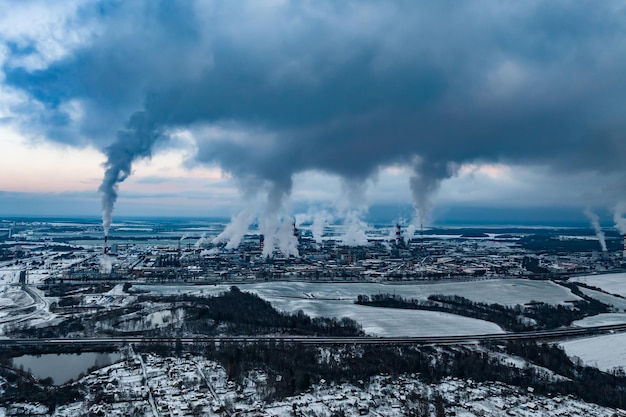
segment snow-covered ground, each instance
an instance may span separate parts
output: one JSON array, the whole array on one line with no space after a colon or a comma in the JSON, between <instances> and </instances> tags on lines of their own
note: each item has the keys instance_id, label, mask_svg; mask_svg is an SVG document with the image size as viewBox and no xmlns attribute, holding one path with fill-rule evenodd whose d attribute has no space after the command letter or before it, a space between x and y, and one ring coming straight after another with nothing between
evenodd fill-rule
<instances>
[{"instance_id":1,"label":"snow-covered ground","mask_svg":"<svg viewBox=\"0 0 626 417\"><path fill-rule=\"evenodd\" d=\"M290 312L301 310L308 315L315 317L346 317L356 320L368 334L380 336L427 336L504 333L499 326L491 322L438 312L381 308L364 306L353 304L359 292L350 294L349 290L359 290L361 284L347 285L341 284L317 284L322 291L312 292L314 287L302 286L306 283L296 282L292 283L274 283L278 288L268 284L239 285L242 290L256 293L278 309ZM227 290L229 286L186 287L176 286L155 286L141 285L136 288L160 294L179 294L189 292L199 295L213 295ZM297 286L298 290L291 289L290 284ZM339 286L333 291L333 285Z\"/></svg>"},{"instance_id":2,"label":"snow-covered ground","mask_svg":"<svg viewBox=\"0 0 626 417\"><path fill-rule=\"evenodd\" d=\"M626 273L614 273L612 274L590 275L570 278L570 280L574 282L582 282L592 286L600 288L605 291L612 294L617 294L626 297Z\"/></svg>"},{"instance_id":3,"label":"snow-covered ground","mask_svg":"<svg viewBox=\"0 0 626 417\"><path fill-rule=\"evenodd\" d=\"M624 298L614 296L601 291L594 290L582 287L578 287L584 294L593 298L601 302L606 304L611 305L616 309L620 311L626 311L626 299Z\"/></svg>"},{"instance_id":4,"label":"snow-covered ground","mask_svg":"<svg viewBox=\"0 0 626 417\"><path fill-rule=\"evenodd\" d=\"M565 288L548 281L534 281L518 279L499 279L462 282L453 282L426 284L389 285L373 283L320 283L298 282L268 282L249 284L238 284L239 289L256 293L280 310L291 312L301 310L310 316L349 317L359 322L367 333L380 336L425 336L499 333L503 332L500 327L490 322L437 312L390 309L357 305L353 303L359 294L369 295L383 293L395 294L407 298L417 298L424 299L433 294L459 295L476 301L509 305L522 304L532 301L540 301L552 304L562 304L569 300L581 299ZM198 295L213 295L227 290L231 285L202 286L136 285L135 288L157 294L169 295L187 293Z\"/></svg>"},{"instance_id":5,"label":"snow-covered ground","mask_svg":"<svg viewBox=\"0 0 626 417\"><path fill-rule=\"evenodd\" d=\"M343 317L349 317L362 325L366 333L379 336L428 336L453 335L503 333L502 329L497 325L487 321L469 318L446 313L427 311L382 308L357 305L351 301L288 299L290 298L273 298L262 296L277 308L286 311L294 312L301 309L310 316Z\"/></svg>"},{"instance_id":6,"label":"snow-covered ground","mask_svg":"<svg viewBox=\"0 0 626 417\"><path fill-rule=\"evenodd\" d=\"M537 301L552 304L564 304L568 301L581 299L565 288L550 281L540 281L520 279L492 279L488 280L436 283L411 283L402 285L370 283L327 283L279 281L248 284L236 284L241 290L255 292L267 299L286 298L355 300L359 294L369 295L384 293L396 294L405 298L415 298L424 299L433 294L456 295L462 296L477 302L496 303L508 305L524 304L533 301ZM200 286L137 285L137 288L150 291L156 294L178 294L182 293L207 294L215 294L226 290L232 285Z\"/></svg>"},{"instance_id":7,"label":"snow-covered ground","mask_svg":"<svg viewBox=\"0 0 626 417\"><path fill-rule=\"evenodd\" d=\"M565 342L560 344L569 356L580 358L586 365L596 367L601 370L607 371L617 367L622 367L626 368L626 333L621 333L578 339Z\"/></svg>"},{"instance_id":8,"label":"snow-covered ground","mask_svg":"<svg viewBox=\"0 0 626 417\"><path fill-rule=\"evenodd\" d=\"M618 324L626 323L626 313L604 313L593 316L585 317L584 319L576 321L572 323L574 326L587 327L600 326Z\"/></svg>"}]
</instances>

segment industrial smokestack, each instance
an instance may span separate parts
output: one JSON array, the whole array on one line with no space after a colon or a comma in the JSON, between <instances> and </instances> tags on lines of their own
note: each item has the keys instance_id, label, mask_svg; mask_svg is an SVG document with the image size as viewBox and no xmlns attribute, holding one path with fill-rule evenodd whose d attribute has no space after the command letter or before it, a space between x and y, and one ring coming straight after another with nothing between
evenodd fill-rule
<instances>
[{"instance_id":1,"label":"industrial smokestack","mask_svg":"<svg viewBox=\"0 0 626 417\"><path fill-rule=\"evenodd\" d=\"M103 253L106 255L108 251L108 247L107 245L108 239L108 235L105 235L104 238L104 242Z\"/></svg>"},{"instance_id":2,"label":"industrial smokestack","mask_svg":"<svg viewBox=\"0 0 626 417\"><path fill-rule=\"evenodd\" d=\"M294 221L293 226L293 236L297 239L299 240L300 234L299 236L299 231Z\"/></svg>"},{"instance_id":3,"label":"industrial smokestack","mask_svg":"<svg viewBox=\"0 0 626 417\"><path fill-rule=\"evenodd\" d=\"M260 234L259 237L259 248L263 253L264 247L264 241L265 239L263 234Z\"/></svg>"},{"instance_id":4,"label":"industrial smokestack","mask_svg":"<svg viewBox=\"0 0 626 417\"><path fill-rule=\"evenodd\" d=\"M397 246L400 246L402 242L402 240L401 227L399 223L396 224L395 241Z\"/></svg>"}]
</instances>

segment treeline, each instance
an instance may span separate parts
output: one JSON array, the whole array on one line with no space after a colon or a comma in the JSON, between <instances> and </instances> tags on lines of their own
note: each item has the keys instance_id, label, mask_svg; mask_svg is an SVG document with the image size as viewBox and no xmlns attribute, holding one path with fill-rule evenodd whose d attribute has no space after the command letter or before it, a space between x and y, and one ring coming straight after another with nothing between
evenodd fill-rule
<instances>
[{"instance_id":1,"label":"treeline","mask_svg":"<svg viewBox=\"0 0 626 417\"><path fill-rule=\"evenodd\" d=\"M190 334L201 334L205 335L222 333L251 335L273 333L284 333L298 335L331 336L359 336L364 335L362 328L356 321L346 318L309 317L301 309L295 313L282 312L275 309L272 305L255 294L240 291L238 287L232 286L230 290L214 297L195 297L187 295L161 297L156 297L143 295L138 297L139 302L148 302L171 303L173 309L184 305L185 316L181 331Z\"/></svg>"},{"instance_id":2,"label":"treeline","mask_svg":"<svg viewBox=\"0 0 626 417\"><path fill-rule=\"evenodd\" d=\"M552 329L569 325L574 321L588 316L610 311L610 307L581 293L585 299L573 302L571 306L555 305L557 306L542 303L530 303L526 306L518 305L511 307L495 303L491 304L476 302L460 296L436 295L429 296L427 300L415 299L405 299L399 296L390 294L361 295L357 296L356 304L378 307L410 309L444 312L494 322L505 330L518 332L522 331Z\"/></svg>"},{"instance_id":3,"label":"treeline","mask_svg":"<svg viewBox=\"0 0 626 417\"><path fill-rule=\"evenodd\" d=\"M86 316L70 317L55 325L39 328L18 324L6 327L6 333L14 337L35 337L44 338L65 337L79 334L84 336L101 335L144 335L148 336L199 335L211 335L226 334L237 335L282 334L321 336L364 336L362 328L355 320L344 318L310 317L300 310L293 314L276 310L270 303L251 293L241 291L233 286L230 290L213 297L196 297L188 295L164 296L154 296L140 295L133 305L114 310L99 312ZM132 332L118 330L126 316L142 317L144 304L169 304L171 311L183 311L182 322L176 321L163 327L149 328ZM61 303L71 305L76 301L71 297L61 298Z\"/></svg>"}]
</instances>

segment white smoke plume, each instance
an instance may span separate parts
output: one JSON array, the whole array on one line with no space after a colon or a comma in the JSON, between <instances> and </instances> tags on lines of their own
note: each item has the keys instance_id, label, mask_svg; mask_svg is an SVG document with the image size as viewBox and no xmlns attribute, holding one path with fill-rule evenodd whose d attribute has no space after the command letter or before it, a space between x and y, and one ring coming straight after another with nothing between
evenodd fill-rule
<instances>
[{"instance_id":1,"label":"white smoke plume","mask_svg":"<svg viewBox=\"0 0 626 417\"><path fill-rule=\"evenodd\" d=\"M200 255L203 256L212 256L216 255L220 253L220 250L217 248L212 248L210 249L201 251Z\"/></svg>"},{"instance_id":2,"label":"white smoke plume","mask_svg":"<svg viewBox=\"0 0 626 417\"><path fill-rule=\"evenodd\" d=\"M417 228L418 227L414 224L412 223L407 226L406 231L404 235L404 240L407 245L413 237Z\"/></svg>"},{"instance_id":3,"label":"white smoke plume","mask_svg":"<svg viewBox=\"0 0 626 417\"><path fill-rule=\"evenodd\" d=\"M150 120L146 112L141 111L133 114L128 123L126 130L118 131L116 141L106 148L107 160L104 165L106 169L103 180L98 190L102 195L102 214L104 234L108 236L112 220L112 213L118 197L118 186L132 173L132 164L136 159L151 156L153 143L161 136L155 130L154 122Z\"/></svg>"},{"instance_id":4,"label":"white smoke plume","mask_svg":"<svg viewBox=\"0 0 626 417\"><path fill-rule=\"evenodd\" d=\"M274 249L279 249L286 256L292 255L297 256L297 240L293 235L293 221L291 216L286 215L286 211L283 206L286 198L288 197L291 190L291 179L285 183L272 182L267 197L267 203L264 211L259 220L259 232L264 235L264 247L262 252L262 256L267 258L272 256ZM292 248L294 239L296 248L295 255ZM285 232L285 229L289 229L289 233Z\"/></svg>"},{"instance_id":5,"label":"white smoke plume","mask_svg":"<svg viewBox=\"0 0 626 417\"><path fill-rule=\"evenodd\" d=\"M185 233L181 236L181 237L179 241L181 242L191 237L189 234Z\"/></svg>"},{"instance_id":6,"label":"white smoke plume","mask_svg":"<svg viewBox=\"0 0 626 417\"><path fill-rule=\"evenodd\" d=\"M240 244L242 239L248 231L256 216L256 208L252 205L250 205L236 215L232 217L230 222L222 232L218 236L213 239L212 243L216 244L218 243L227 242L226 249L236 249Z\"/></svg>"},{"instance_id":7,"label":"white smoke plume","mask_svg":"<svg viewBox=\"0 0 626 417\"><path fill-rule=\"evenodd\" d=\"M278 247L281 253L285 256L293 256L297 257L299 255L298 248L298 238L294 234L294 223L288 218L284 218L280 223L278 227L277 234Z\"/></svg>"},{"instance_id":8,"label":"white smoke plume","mask_svg":"<svg viewBox=\"0 0 626 417\"><path fill-rule=\"evenodd\" d=\"M195 249L199 248L208 243L210 243L210 240L206 237L206 233L202 232L201 236L196 242L194 245Z\"/></svg>"},{"instance_id":9,"label":"white smoke plume","mask_svg":"<svg viewBox=\"0 0 626 417\"><path fill-rule=\"evenodd\" d=\"M596 235L603 251L606 252L607 250L605 235L601 228L599 222L599 218L594 212L587 208L584 210L584 214L588 217L594 229Z\"/></svg>"},{"instance_id":10,"label":"white smoke plume","mask_svg":"<svg viewBox=\"0 0 626 417\"><path fill-rule=\"evenodd\" d=\"M112 262L111 257L110 257L106 255L101 255L99 259L99 269L100 273L107 274L111 273L112 271Z\"/></svg>"},{"instance_id":11,"label":"white smoke plume","mask_svg":"<svg viewBox=\"0 0 626 417\"><path fill-rule=\"evenodd\" d=\"M309 213L298 213L294 215L295 221L295 223L296 227L300 228L304 224L312 221L312 215Z\"/></svg>"},{"instance_id":12,"label":"white smoke plume","mask_svg":"<svg viewBox=\"0 0 626 417\"><path fill-rule=\"evenodd\" d=\"M347 213L344 219L345 232L339 239L342 245L351 246L364 246L368 244L368 241L365 233L367 226L365 222L361 220L361 211L354 210Z\"/></svg>"},{"instance_id":13,"label":"white smoke plume","mask_svg":"<svg viewBox=\"0 0 626 417\"><path fill-rule=\"evenodd\" d=\"M409 179L411 193L413 201L413 205L416 211L416 216L414 223L424 224L426 221L433 207L432 199L433 195L439 188L441 181L454 175L458 172L458 166L454 164L435 161L435 162L426 161L421 158L416 157L413 162L414 173Z\"/></svg>"},{"instance_id":14,"label":"white smoke plume","mask_svg":"<svg viewBox=\"0 0 626 417\"><path fill-rule=\"evenodd\" d=\"M626 218L623 217L626 213L626 202L620 202L614 207L613 216L615 227L619 230L622 235L626 235Z\"/></svg>"},{"instance_id":15,"label":"white smoke plume","mask_svg":"<svg viewBox=\"0 0 626 417\"><path fill-rule=\"evenodd\" d=\"M311 230L314 240L318 243L322 243L325 229L334 219L332 215L327 211L323 210L318 212L313 215L313 222L311 226Z\"/></svg>"}]
</instances>

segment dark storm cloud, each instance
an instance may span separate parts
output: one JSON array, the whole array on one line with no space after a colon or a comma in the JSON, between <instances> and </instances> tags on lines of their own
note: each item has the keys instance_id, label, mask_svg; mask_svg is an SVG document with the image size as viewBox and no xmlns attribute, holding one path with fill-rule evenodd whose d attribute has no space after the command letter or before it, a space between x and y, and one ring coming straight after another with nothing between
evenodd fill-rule
<instances>
[{"instance_id":1,"label":"dark storm cloud","mask_svg":"<svg viewBox=\"0 0 626 417\"><path fill-rule=\"evenodd\" d=\"M36 72L5 64L6 84L25 90L45 105L47 116L38 115L57 140L72 142L85 135L105 146L138 110L153 122L153 128L166 133L169 128L190 127L198 136L198 162L217 164L239 177L270 180L280 198L291 189L291 174L314 168L362 181L382 166L398 163L415 166L415 199L423 199L463 161L497 161L548 165L559 171L623 172L626 154L625 119L626 102L625 11L619 2L575 1L462 1L404 1L226 2L145 2L110 3L98 10L102 27L97 37L66 58ZM63 115L63 102L78 98L84 107L84 118L78 124ZM128 163L151 152L141 147L129 149ZM202 135L207 126L220 126L225 135ZM133 141L118 134L118 141ZM28 48L15 52L24 55Z\"/></svg>"}]
</instances>

